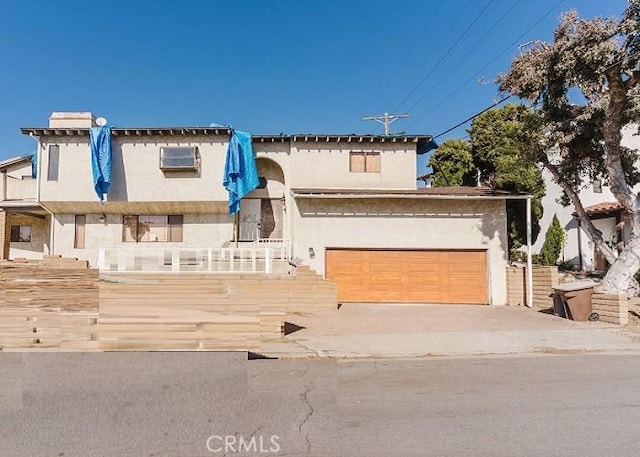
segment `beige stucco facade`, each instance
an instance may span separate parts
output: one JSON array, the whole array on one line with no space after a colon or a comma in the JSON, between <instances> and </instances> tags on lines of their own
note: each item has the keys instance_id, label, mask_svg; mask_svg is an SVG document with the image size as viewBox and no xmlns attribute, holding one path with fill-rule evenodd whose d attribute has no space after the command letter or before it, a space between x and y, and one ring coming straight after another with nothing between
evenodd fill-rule
<instances>
[{"instance_id":1,"label":"beige stucco facade","mask_svg":"<svg viewBox=\"0 0 640 457\"><path fill-rule=\"evenodd\" d=\"M327 248L416 249L482 249L487 251L489 279L489 298L491 304L501 305L506 304L506 270L507 262L506 213L504 200L478 200L474 201L419 199L297 199L296 204L293 231L295 235L293 243L294 254L317 271L325 273L325 255ZM314 258L310 258L310 247L314 253Z\"/></svg>"},{"instance_id":2,"label":"beige stucco facade","mask_svg":"<svg viewBox=\"0 0 640 457\"><path fill-rule=\"evenodd\" d=\"M407 195L403 198L378 197L348 198L302 198L293 189L356 189L370 191L415 190L418 143L431 139L427 137L337 136L265 136L254 137L254 147L259 176L266 178L266 185L246 196L245 207L253 205L258 216L270 215L270 225L266 230L263 223L258 233L269 232L266 237L290 242L292 257L320 273L325 274L325 252L329 248L416 249L486 249L489 275L488 302L498 305L506 303L506 219L504 199L439 199L421 195ZM42 248L55 254L89 260L92 265L97 265L100 249L133 250L225 247L231 245L241 231L227 211L227 192L222 185L228 137L215 129L195 128L173 129L116 129L112 134L113 163L111 188L105 202L101 204L93 189L89 140L86 123L93 125L93 116L80 115L83 124L74 129L72 116L55 118L65 128L22 129L39 139L39 163L36 198L51 215L52 223L48 230L51 244ZM127 215L182 215L182 242L123 242L123 218ZM197 147L197 168L189 171L163 171L160 166L161 147ZM356 172L351 170L351 152L370 153L379 158L373 170ZM56 180L48 179L49 153L53 145L59 148L58 175ZM86 215L83 248L76 248L76 217Z\"/></svg>"},{"instance_id":3,"label":"beige stucco facade","mask_svg":"<svg viewBox=\"0 0 640 457\"><path fill-rule=\"evenodd\" d=\"M85 248L74 248L75 234L75 214L60 214L55 216L53 229L54 243L54 252L65 257L77 258L89 261L92 265L96 265L100 249L144 250L217 247L228 245L233 238L233 220L229 215L211 214L185 214L183 226L183 242L123 242L123 216L116 214L87 214L85 229Z\"/></svg>"},{"instance_id":4,"label":"beige stucco facade","mask_svg":"<svg viewBox=\"0 0 640 457\"><path fill-rule=\"evenodd\" d=\"M105 209L108 210L111 203L141 202L185 202L202 201L206 202L225 201L227 197L225 190L222 186L227 139L222 137L184 137L173 140L157 137L112 137L113 157L112 182ZM64 202L97 202L97 197L93 187L91 168L91 157L88 137L56 137L43 139L41 144L40 177L40 200L45 203ZM160 147L185 147L194 146L198 148L198 166L196 171L164 172L160 168ZM47 180L47 167L49 162L50 146L59 145L59 164L58 179L54 181Z\"/></svg>"}]
</instances>

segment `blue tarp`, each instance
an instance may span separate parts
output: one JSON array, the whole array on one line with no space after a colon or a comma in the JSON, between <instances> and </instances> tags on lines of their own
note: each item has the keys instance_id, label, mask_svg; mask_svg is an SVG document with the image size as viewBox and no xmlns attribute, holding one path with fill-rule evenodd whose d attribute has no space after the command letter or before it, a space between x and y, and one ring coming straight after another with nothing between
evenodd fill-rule
<instances>
[{"instance_id":1,"label":"blue tarp","mask_svg":"<svg viewBox=\"0 0 640 457\"><path fill-rule=\"evenodd\" d=\"M258 187L259 181L250 134L232 129L227 152L226 159L223 184L229 195L229 214L233 215L239 211L240 207L240 200L249 193Z\"/></svg>"},{"instance_id":2,"label":"blue tarp","mask_svg":"<svg viewBox=\"0 0 640 457\"><path fill-rule=\"evenodd\" d=\"M31 156L31 177L35 179L37 176L38 163L37 158L38 160L37 152L33 152L35 153Z\"/></svg>"},{"instance_id":3,"label":"blue tarp","mask_svg":"<svg viewBox=\"0 0 640 457\"><path fill-rule=\"evenodd\" d=\"M91 158L91 163L93 176L94 188L100 200L103 201L104 195L108 193L111 182L112 156L111 135L110 127L105 126L99 127L91 127L90 132Z\"/></svg>"}]
</instances>

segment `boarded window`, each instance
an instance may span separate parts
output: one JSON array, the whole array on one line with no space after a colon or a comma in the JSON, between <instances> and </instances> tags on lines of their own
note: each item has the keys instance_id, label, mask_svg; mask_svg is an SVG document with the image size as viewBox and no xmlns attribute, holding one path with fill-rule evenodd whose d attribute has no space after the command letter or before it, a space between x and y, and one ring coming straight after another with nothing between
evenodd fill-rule
<instances>
[{"instance_id":1,"label":"boarded window","mask_svg":"<svg viewBox=\"0 0 640 457\"><path fill-rule=\"evenodd\" d=\"M380 153L367 153L365 157L365 172L372 173L380 173L381 168L380 165Z\"/></svg>"},{"instance_id":2,"label":"boarded window","mask_svg":"<svg viewBox=\"0 0 640 457\"><path fill-rule=\"evenodd\" d=\"M350 172L363 173L363 172L370 173L380 173L380 152L350 152Z\"/></svg>"},{"instance_id":3,"label":"boarded window","mask_svg":"<svg viewBox=\"0 0 640 457\"><path fill-rule=\"evenodd\" d=\"M10 242L31 242L31 226L11 226Z\"/></svg>"},{"instance_id":4,"label":"boarded window","mask_svg":"<svg viewBox=\"0 0 640 457\"><path fill-rule=\"evenodd\" d=\"M47 181L57 181L59 172L59 145L50 145L48 153L48 164Z\"/></svg>"},{"instance_id":5,"label":"boarded window","mask_svg":"<svg viewBox=\"0 0 640 457\"><path fill-rule=\"evenodd\" d=\"M123 217L123 242L181 242L183 239L183 215L128 215Z\"/></svg>"},{"instance_id":6,"label":"boarded window","mask_svg":"<svg viewBox=\"0 0 640 457\"><path fill-rule=\"evenodd\" d=\"M75 215L75 229L74 248L78 248L80 249L85 248L85 235L86 219L86 215Z\"/></svg>"},{"instance_id":7,"label":"boarded window","mask_svg":"<svg viewBox=\"0 0 640 457\"><path fill-rule=\"evenodd\" d=\"M168 241L173 242L183 242L183 215L168 215L169 237Z\"/></svg>"},{"instance_id":8,"label":"boarded window","mask_svg":"<svg viewBox=\"0 0 640 457\"><path fill-rule=\"evenodd\" d=\"M357 152L350 152L350 172L365 172L365 153Z\"/></svg>"}]
</instances>

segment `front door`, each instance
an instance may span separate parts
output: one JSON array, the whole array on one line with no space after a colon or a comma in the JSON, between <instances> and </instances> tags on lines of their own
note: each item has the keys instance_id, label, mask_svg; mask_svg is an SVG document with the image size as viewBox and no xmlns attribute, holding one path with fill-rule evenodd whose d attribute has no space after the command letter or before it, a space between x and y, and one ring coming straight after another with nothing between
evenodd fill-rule
<instances>
[{"instance_id":1,"label":"front door","mask_svg":"<svg viewBox=\"0 0 640 457\"><path fill-rule=\"evenodd\" d=\"M261 210L261 199L243 199L241 202L239 217L239 241L254 241L259 237Z\"/></svg>"}]
</instances>

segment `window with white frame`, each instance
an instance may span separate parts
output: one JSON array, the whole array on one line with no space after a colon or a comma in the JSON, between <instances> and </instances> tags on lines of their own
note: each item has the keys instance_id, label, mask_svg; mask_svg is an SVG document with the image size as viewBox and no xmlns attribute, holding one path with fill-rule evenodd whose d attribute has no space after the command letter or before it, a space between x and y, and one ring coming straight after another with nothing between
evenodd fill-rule
<instances>
[{"instance_id":1,"label":"window with white frame","mask_svg":"<svg viewBox=\"0 0 640 457\"><path fill-rule=\"evenodd\" d=\"M196 170L198 164L197 151L197 147L162 147L160 150L160 168L163 170L172 170L176 171L189 170Z\"/></svg>"}]
</instances>

